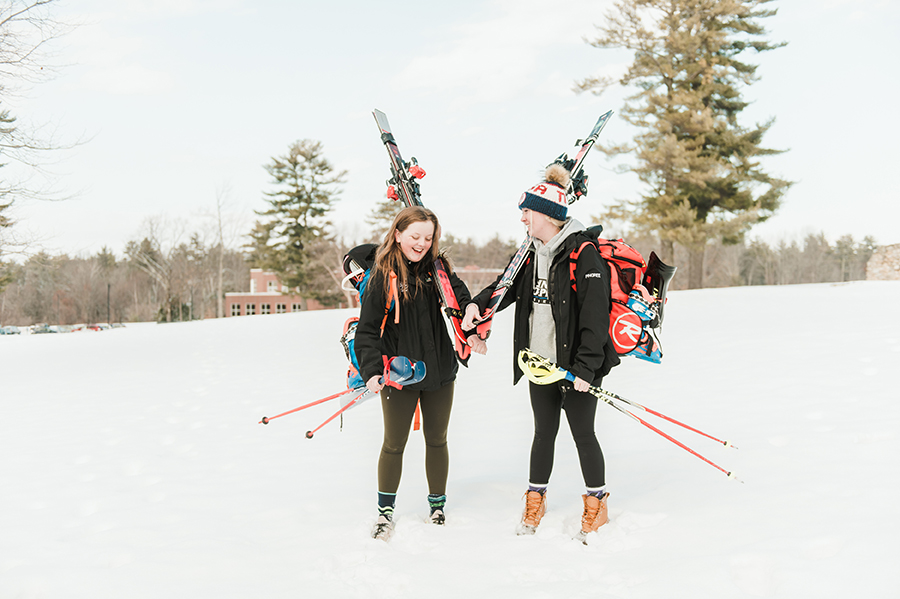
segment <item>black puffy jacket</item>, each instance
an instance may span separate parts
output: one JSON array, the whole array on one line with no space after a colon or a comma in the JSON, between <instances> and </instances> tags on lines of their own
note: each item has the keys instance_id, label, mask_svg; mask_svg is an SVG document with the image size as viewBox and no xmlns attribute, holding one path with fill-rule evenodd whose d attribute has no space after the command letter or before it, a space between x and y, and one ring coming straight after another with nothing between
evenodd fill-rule
<instances>
[{"instance_id":1,"label":"black puffy jacket","mask_svg":"<svg viewBox=\"0 0 900 599\"><path fill-rule=\"evenodd\" d=\"M609 335L609 316L611 305L610 274L609 266L594 246L588 246L579 255L573 272L570 266L570 254L593 239L586 231L576 231L567 238L552 260L548 278L549 297L556 328L557 363L578 377L598 386L603 378L620 361ZM526 263L521 269L498 307L499 312L515 302L514 344L513 367L515 385L523 375L516 360L520 350L529 347L530 335L529 319L532 309L534 266L534 253L531 249ZM501 277L480 292L473 300L482 312Z\"/></svg>"},{"instance_id":2,"label":"black puffy jacket","mask_svg":"<svg viewBox=\"0 0 900 599\"><path fill-rule=\"evenodd\" d=\"M382 336L381 326L385 313L385 278L373 271L361 301L360 317L355 336L354 347L363 382L383 372L383 357L404 356L414 361L424 361L426 368L426 378L421 382L404 388L416 390L435 390L455 380L458 369L456 354L441 310L440 299L434 280L433 265L424 261L409 264L410 287L418 281L418 292L412 299L400 301L400 323L395 325L393 309L387 317ZM450 279L459 304L463 306L470 302L470 295L467 287L455 274L451 274Z\"/></svg>"}]
</instances>

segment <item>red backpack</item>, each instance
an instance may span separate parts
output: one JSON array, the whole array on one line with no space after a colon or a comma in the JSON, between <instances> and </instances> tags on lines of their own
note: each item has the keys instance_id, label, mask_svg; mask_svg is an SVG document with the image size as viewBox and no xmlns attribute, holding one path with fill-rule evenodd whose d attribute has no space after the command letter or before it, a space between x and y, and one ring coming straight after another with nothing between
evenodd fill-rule
<instances>
[{"instance_id":1,"label":"red backpack","mask_svg":"<svg viewBox=\"0 0 900 599\"><path fill-rule=\"evenodd\" d=\"M609 334L617 353L621 356L631 355L654 363L661 363L662 350L656 333L662 323L666 292L669 282L677 269L661 262L655 252L651 252L648 263L640 253L621 239L609 240L597 236L591 241L587 241L570 253L570 277L572 289L576 289L575 273L577 260L582 250L589 244L595 246L604 260L608 263L610 271L611 304ZM593 236L600 232L595 226L587 231Z\"/></svg>"}]
</instances>

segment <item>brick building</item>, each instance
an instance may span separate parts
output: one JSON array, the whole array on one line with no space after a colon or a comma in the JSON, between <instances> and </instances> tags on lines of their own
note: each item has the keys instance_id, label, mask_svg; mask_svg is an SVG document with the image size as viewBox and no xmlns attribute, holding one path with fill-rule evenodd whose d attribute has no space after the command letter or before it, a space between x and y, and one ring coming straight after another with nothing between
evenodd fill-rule
<instances>
[{"instance_id":1,"label":"brick building","mask_svg":"<svg viewBox=\"0 0 900 599\"><path fill-rule=\"evenodd\" d=\"M275 273L258 269L250 269L250 293L238 292L230 292L225 294L225 317L248 315L275 314L301 311L305 300L308 310L318 310L326 308L314 299L305 299L298 295L290 295L288 289L281 284Z\"/></svg>"}]
</instances>

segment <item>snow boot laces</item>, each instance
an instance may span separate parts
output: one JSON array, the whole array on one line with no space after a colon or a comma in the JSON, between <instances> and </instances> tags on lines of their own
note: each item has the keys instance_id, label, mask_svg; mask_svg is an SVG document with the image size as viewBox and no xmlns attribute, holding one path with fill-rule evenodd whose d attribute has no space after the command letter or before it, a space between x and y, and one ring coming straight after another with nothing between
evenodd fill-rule
<instances>
[{"instance_id":1,"label":"snow boot laces","mask_svg":"<svg viewBox=\"0 0 900 599\"><path fill-rule=\"evenodd\" d=\"M537 491L528 490L524 496L526 503L519 529L518 534L522 535L527 534L534 534L546 510L546 492L542 493Z\"/></svg>"},{"instance_id":2,"label":"snow boot laces","mask_svg":"<svg viewBox=\"0 0 900 599\"><path fill-rule=\"evenodd\" d=\"M584 510L582 516L582 534L587 534L598 530L598 528L608 522L608 517L607 500L610 493L605 493L602 498L589 494L582 495L584 506Z\"/></svg>"}]
</instances>

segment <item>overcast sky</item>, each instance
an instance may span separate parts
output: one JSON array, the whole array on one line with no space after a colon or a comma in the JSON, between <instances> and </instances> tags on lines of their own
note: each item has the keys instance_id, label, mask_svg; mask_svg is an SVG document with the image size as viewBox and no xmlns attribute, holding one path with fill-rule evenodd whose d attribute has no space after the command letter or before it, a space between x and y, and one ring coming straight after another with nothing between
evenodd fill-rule
<instances>
[{"instance_id":1,"label":"overcast sky","mask_svg":"<svg viewBox=\"0 0 900 599\"><path fill-rule=\"evenodd\" d=\"M189 231L207 226L218 193L226 199L230 216L248 230L270 187L263 165L301 138L322 141L327 159L349 174L332 219L346 239L362 237L364 216L383 195L389 162L370 111L386 111L404 157L416 156L428 174L422 183L423 201L437 212L447 232L484 241L495 234L518 239L523 234L515 205L521 192L536 181L545 165L588 133L601 112L621 109L622 91L600 97L572 92L573 82L588 75L621 73L630 58L626 53L595 49L584 42L612 3L606 0L459 0L453 3L239 0L66 0L58 6L58 18L79 25L55 46L58 76L5 103L23 123L48 124L59 141L83 141L72 150L57 153L51 166L58 192L74 197L64 202L20 202L15 208L19 234L35 235L47 250L85 256L108 246L120 256L127 240L139 238L147 217L183 222ZM745 125L776 118L765 145L790 151L766 160L767 171L796 182L776 216L750 233L773 242L822 231L833 241L841 235L872 236L881 244L900 243L898 185L898 78L894 42L900 21L898 3L886 0L797 0L773 3L780 14L765 21L772 40L789 42L787 47L757 57L763 79L745 92L754 103L743 115ZM632 175L615 173L612 161L596 150L589 157L590 194L569 212L587 222L609 201L637 196L641 187ZM632 133L615 117L602 134L606 142L626 141Z\"/></svg>"}]
</instances>

